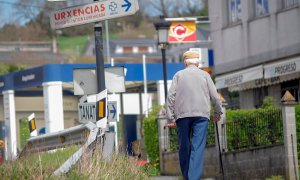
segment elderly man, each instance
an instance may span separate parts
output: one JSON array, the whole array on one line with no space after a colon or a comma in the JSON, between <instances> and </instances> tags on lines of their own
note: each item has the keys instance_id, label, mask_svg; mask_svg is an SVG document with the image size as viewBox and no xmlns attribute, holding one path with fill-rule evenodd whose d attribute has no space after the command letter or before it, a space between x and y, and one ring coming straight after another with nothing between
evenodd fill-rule
<instances>
[{"instance_id":1,"label":"elderly man","mask_svg":"<svg viewBox=\"0 0 300 180\"><path fill-rule=\"evenodd\" d=\"M214 84L209 74L206 72L198 68L200 62L198 52L188 51L183 54L183 60L185 67L185 69L178 72L174 75L167 99L166 107L168 119L172 122L176 122L179 145L179 158L181 171L185 180L198 180L201 178L203 166L205 145L206 145L206 137L208 125L208 121L210 118L210 114L211 100L214 108L214 121L218 122L222 113L221 110L221 103Z\"/></svg>"}]
</instances>

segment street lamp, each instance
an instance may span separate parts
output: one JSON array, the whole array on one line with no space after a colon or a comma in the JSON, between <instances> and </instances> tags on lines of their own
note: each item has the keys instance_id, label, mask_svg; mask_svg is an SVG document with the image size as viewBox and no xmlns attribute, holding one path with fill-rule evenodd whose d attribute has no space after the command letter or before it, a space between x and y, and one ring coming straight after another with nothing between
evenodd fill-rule
<instances>
[{"instance_id":1,"label":"street lamp","mask_svg":"<svg viewBox=\"0 0 300 180\"><path fill-rule=\"evenodd\" d=\"M154 25L156 29L158 37L158 47L161 48L162 55L163 71L164 84L164 88L165 100L167 97L167 79L166 62L166 47L168 43L168 36L169 28L171 24L172 23L165 21L161 16L161 21L154 23Z\"/></svg>"}]
</instances>

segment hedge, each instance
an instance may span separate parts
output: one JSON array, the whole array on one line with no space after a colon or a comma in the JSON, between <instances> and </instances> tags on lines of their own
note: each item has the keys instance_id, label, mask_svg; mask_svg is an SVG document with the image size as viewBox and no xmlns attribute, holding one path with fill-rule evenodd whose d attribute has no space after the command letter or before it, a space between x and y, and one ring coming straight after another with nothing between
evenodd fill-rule
<instances>
[{"instance_id":1,"label":"hedge","mask_svg":"<svg viewBox=\"0 0 300 180\"><path fill-rule=\"evenodd\" d=\"M298 157L298 161L300 164L300 105L298 105L295 107L296 123L297 139L297 147Z\"/></svg>"},{"instance_id":2,"label":"hedge","mask_svg":"<svg viewBox=\"0 0 300 180\"><path fill-rule=\"evenodd\" d=\"M144 139L147 152L150 162L150 164L154 165L155 167L159 168L159 151L158 130L157 115L159 111L161 108L161 106L156 105L152 107L152 111L149 114L147 118L144 118L143 125L144 135Z\"/></svg>"},{"instance_id":3,"label":"hedge","mask_svg":"<svg viewBox=\"0 0 300 180\"><path fill-rule=\"evenodd\" d=\"M282 116L280 108L272 107L264 108L246 110L226 110L226 126L227 140L228 150L234 150L247 149L262 146L274 144L283 143L283 137Z\"/></svg>"}]
</instances>

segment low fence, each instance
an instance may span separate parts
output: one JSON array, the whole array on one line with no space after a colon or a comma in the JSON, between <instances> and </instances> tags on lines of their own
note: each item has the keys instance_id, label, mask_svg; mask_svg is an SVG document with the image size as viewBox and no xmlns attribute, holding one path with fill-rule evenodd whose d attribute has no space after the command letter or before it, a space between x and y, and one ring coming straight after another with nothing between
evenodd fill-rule
<instances>
[{"instance_id":1,"label":"low fence","mask_svg":"<svg viewBox=\"0 0 300 180\"><path fill-rule=\"evenodd\" d=\"M282 144L283 142L283 133L282 114L281 109L277 108L273 108L271 109L261 110L256 113L243 116L236 117L232 122L226 122L227 145L228 151L233 151L253 148L262 147L267 145Z\"/></svg>"},{"instance_id":2,"label":"low fence","mask_svg":"<svg viewBox=\"0 0 300 180\"><path fill-rule=\"evenodd\" d=\"M224 117L219 124L219 138L221 146L225 145L224 152L220 152L223 160L225 179L264 179L268 177L280 175L288 179L295 179L298 173L297 166L297 144L293 141L293 137L296 137L295 126L295 112L292 105L284 105L280 108L272 108L260 109L249 111L242 110L233 117L231 113L228 122ZM161 162L161 173L167 175L181 175L179 167L177 138L175 127L167 127L165 119L159 119L159 125L165 129L163 132L169 132L164 134L159 134L160 138L164 139L160 145L164 150L160 152ZM206 146L204 170L203 178L209 178L213 177L219 179L221 178L220 167L218 153L219 153L218 146ZM214 123L210 122L207 138L207 144L211 145L216 143Z\"/></svg>"}]
</instances>

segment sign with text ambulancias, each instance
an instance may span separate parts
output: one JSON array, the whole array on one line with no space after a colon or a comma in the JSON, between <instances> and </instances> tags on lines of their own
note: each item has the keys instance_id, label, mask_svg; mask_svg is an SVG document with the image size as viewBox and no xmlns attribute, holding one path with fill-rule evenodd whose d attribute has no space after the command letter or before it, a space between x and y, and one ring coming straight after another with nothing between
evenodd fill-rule
<instances>
[{"instance_id":1,"label":"sign with text ambulancias","mask_svg":"<svg viewBox=\"0 0 300 180\"><path fill-rule=\"evenodd\" d=\"M111 19L119 17L131 15L136 13L139 9L138 0L104 0L97 2L68 8L51 12L50 17L50 24L53 29L57 29L69 27L89 23L102 21L107 19Z\"/></svg>"}]
</instances>

